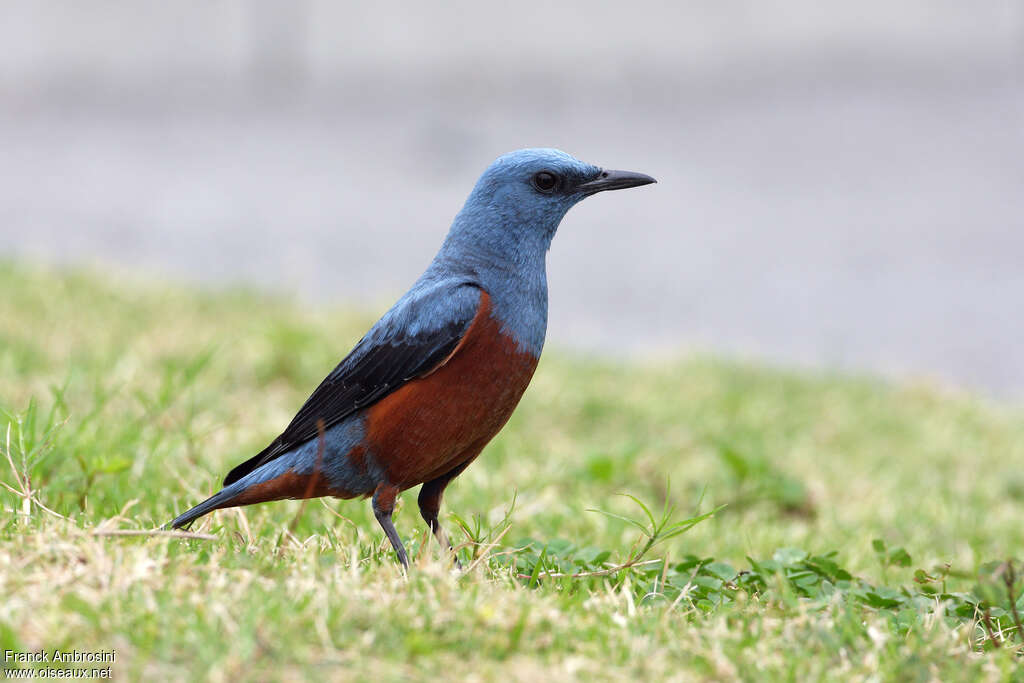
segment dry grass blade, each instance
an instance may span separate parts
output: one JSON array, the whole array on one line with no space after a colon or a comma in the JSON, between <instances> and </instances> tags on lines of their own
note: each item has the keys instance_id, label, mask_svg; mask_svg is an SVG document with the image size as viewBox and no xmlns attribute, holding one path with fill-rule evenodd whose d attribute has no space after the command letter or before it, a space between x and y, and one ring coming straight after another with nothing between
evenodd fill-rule
<instances>
[{"instance_id":1,"label":"dry grass blade","mask_svg":"<svg viewBox=\"0 0 1024 683\"><path fill-rule=\"evenodd\" d=\"M5 456L9 464L18 486L24 489L24 484L21 479L17 468L11 456L11 423L8 422L6 433Z\"/></svg>"},{"instance_id":2,"label":"dry grass blade","mask_svg":"<svg viewBox=\"0 0 1024 683\"><path fill-rule=\"evenodd\" d=\"M251 546L254 542L252 532L246 515L243 508L239 507L234 509L240 525L245 532L245 536L243 540L247 546Z\"/></svg>"},{"instance_id":3,"label":"dry grass blade","mask_svg":"<svg viewBox=\"0 0 1024 683\"><path fill-rule=\"evenodd\" d=\"M204 540L217 540L216 536L208 534L173 530L164 530L160 529L148 530L97 529L90 534L99 537L110 537L146 536Z\"/></svg>"},{"instance_id":4,"label":"dry grass blade","mask_svg":"<svg viewBox=\"0 0 1024 683\"><path fill-rule=\"evenodd\" d=\"M997 634L993 626L989 610L987 609L981 613L982 619L988 638L995 648L999 648L1002 646L1002 642Z\"/></svg>"},{"instance_id":5,"label":"dry grass blade","mask_svg":"<svg viewBox=\"0 0 1024 683\"><path fill-rule=\"evenodd\" d=\"M478 557L470 565L466 570L467 574L471 572L482 562L489 556L490 551L494 549L505 535L512 529L511 525L509 525L490 543L485 546Z\"/></svg>"},{"instance_id":6,"label":"dry grass blade","mask_svg":"<svg viewBox=\"0 0 1024 683\"><path fill-rule=\"evenodd\" d=\"M31 484L27 472L21 473L14 462L11 453L11 424L9 421L6 429L5 450L5 456L11 469L16 484L22 490L18 491L5 484L3 486L22 499L22 509L21 514L27 517L31 515L32 493Z\"/></svg>"},{"instance_id":7,"label":"dry grass blade","mask_svg":"<svg viewBox=\"0 0 1024 683\"><path fill-rule=\"evenodd\" d=\"M31 502L36 504L39 508L43 510L49 514L58 518L66 521L70 521L69 518L51 509L45 505L41 503L34 494L31 498Z\"/></svg>"},{"instance_id":8,"label":"dry grass blade","mask_svg":"<svg viewBox=\"0 0 1024 683\"><path fill-rule=\"evenodd\" d=\"M554 572L550 573L546 572L541 572L537 574L537 578L576 578L597 577L611 575L632 567L639 567L661 562L661 558L642 561L630 561L604 569L570 574ZM534 578L531 575L519 573L516 577L526 579Z\"/></svg>"}]
</instances>

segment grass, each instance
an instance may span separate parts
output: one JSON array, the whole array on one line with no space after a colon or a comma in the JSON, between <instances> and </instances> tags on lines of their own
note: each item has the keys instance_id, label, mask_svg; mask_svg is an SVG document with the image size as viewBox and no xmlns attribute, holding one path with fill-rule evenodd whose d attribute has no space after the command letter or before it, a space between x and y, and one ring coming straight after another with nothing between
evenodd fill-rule
<instances>
[{"instance_id":1,"label":"grass","mask_svg":"<svg viewBox=\"0 0 1024 683\"><path fill-rule=\"evenodd\" d=\"M216 513L193 528L201 537L103 535L115 531L154 529L216 489L225 471L266 444L372 320L243 291L207 292L125 278L0 264L0 537L0 649L116 650L114 677L245 679L492 679L1021 680L1021 644L1013 608L1024 610L1020 563L1005 564L1024 548L1024 410L923 385L895 386L870 378L792 372L701 357L646 364L620 364L548 350L519 409L503 432L447 492L443 515L469 571L454 573L421 523L411 491L403 496L395 520L413 558L413 571L403 576L365 501L286 502Z\"/></svg>"}]
</instances>

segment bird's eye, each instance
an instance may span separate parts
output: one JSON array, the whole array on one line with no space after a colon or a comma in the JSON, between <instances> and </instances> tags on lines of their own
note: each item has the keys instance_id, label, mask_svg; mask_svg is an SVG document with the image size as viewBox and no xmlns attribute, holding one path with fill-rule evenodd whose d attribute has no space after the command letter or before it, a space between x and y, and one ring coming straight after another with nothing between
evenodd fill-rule
<instances>
[{"instance_id":1,"label":"bird's eye","mask_svg":"<svg viewBox=\"0 0 1024 683\"><path fill-rule=\"evenodd\" d=\"M535 188L541 192L546 193L552 192L556 187L558 183L558 176L548 171L541 171L534 175L532 179L532 182Z\"/></svg>"}]
</instances>

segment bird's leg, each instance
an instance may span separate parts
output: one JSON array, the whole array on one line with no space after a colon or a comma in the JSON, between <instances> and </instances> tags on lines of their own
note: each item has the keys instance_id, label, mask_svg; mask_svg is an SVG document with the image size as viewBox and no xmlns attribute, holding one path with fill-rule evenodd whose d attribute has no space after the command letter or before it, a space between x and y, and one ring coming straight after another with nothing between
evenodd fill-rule
<instances>
[{"instance_id":1,"label":"bird's leg","mask_svg":"<svg viewBox=\"0 0 1024 683\"><path fill-rule=\"evenodd\" d=\"M395 500L399 490L397 486L385 483L381 483L375 490L372 500L372 506L375 517L385 532L395 551L398 559L407 570L409 565L407 554L403 544L392 521L392 515L394 508Z\"/></svg>"},{"instance_id":2,"label":"bird's leg","mask_svg":"<svg viewBox=\"0 0 1024 683\"><path fill-rule=\"evenodd\" d=\"M443 487L433 486L437 479L422 485L418 500L421 514L433 534L437 539L442 548L452 553L455 564L461 568L458 558L454 555L454 550L445 532L439 523L438 517Z\"/></svg>"},{"instance_id":3,"label":"bird's leg","mask_svg":"<svg viewBox=\"0 0 1024 683\"><path fill-rule=\"evenodd\" d=\"M446 534L439 523L438 518L443 491L451 480L465 469L468 462L447 473L422 485L418 498L418 502L421 514L423 518L443 549L447 549L452 555L455 564L460 570L462 566Z\"/></svg>"}]
</instances>

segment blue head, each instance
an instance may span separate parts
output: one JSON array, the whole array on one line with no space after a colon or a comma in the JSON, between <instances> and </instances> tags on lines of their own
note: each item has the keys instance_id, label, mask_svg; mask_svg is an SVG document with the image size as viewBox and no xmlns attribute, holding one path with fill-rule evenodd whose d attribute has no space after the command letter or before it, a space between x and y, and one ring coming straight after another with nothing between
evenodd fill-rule
<instances>
[{"instance_id":1,"label":"blue head","mask_svg":"<svg viewBox=\"0 0 1024 683\"><path fill-rule=\"evenodd\" d=\"M514 262L534 261L546 252L562 218L571 207L588 196L606 190L627 188L656 182L651 176L629 172L607 170L581 161L557 149L536 148L519 150L499 157L481 176L453 224L443 251L458 251L459 255Z\"/></svg>"}]
</instances>

